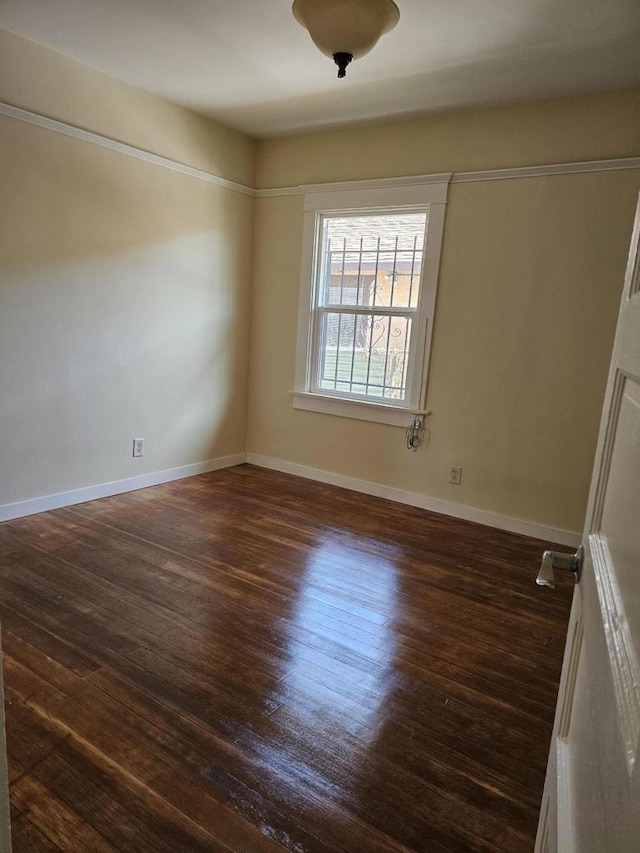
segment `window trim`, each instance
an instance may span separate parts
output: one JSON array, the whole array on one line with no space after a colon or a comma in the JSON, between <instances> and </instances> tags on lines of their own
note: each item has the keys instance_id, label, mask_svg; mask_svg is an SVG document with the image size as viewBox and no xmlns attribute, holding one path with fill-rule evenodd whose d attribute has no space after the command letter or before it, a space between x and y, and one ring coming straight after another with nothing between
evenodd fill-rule
<instances>
[{"instance_id":1,"label":"window trim","mask_svg":"<svg viewBox=\"0 0 640 853\"><path fill-rule=\"evenodd\" d=\"M381 187L375 182L361 182L357 188L324 190L315 188L305 194L301 278L298 317L295 388L292 394L294 408L406 427L416 414L427 414L424 409L438 277L448 186L450 175L441 175L426 181L413 184ZM410 347L408 375L414 379L407 389L408 399L399 404L387 402L380 403L329 393L311 392L311 372L316 359L312 350L314 339L314 304L318 267L317 239L323 216L332 215L379 213L418 210L428 210L427 229L418 308L412 328L416 343Z\"/></svg>"}]
</instances>

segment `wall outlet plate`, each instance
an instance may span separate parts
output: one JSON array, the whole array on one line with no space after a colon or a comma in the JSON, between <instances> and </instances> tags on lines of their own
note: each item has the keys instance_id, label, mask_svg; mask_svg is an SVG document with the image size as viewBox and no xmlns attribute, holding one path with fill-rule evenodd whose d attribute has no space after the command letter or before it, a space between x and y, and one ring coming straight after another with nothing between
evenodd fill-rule
<instances>
[{"instance_id":1,"label":"wall outlet plate","mask_svg":"<svg viewBox=\"0 0 640 853\"><path fill-rule=\"evenodd\" d=\"M133 454L132 452L133 457L142 457L144 454L144 438L134 438L133 441Z\"/></svg>"},{"instance_id":2,"label":"wall outlet plate","mask_svg":"<svg viewBox=\"0 0 640 853\"><path fill-rule=\"evenodd\" d=\"M449 471L449 484L460 485L462 480L462 466L450 466Z\"/></svg>"}]
</instances>

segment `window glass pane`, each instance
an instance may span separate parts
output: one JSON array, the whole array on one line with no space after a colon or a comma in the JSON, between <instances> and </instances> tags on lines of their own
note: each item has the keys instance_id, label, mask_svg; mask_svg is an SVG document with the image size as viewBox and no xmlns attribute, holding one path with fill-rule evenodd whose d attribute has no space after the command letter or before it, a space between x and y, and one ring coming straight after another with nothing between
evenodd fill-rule
<instances>
[{"instance_id":1,"label":"window glass pane","mask_svg":"<svg viewBox=\"0 0 640 853\"><path fill-rule=\"evenodd\" d=\"M354 216L326 217L323 221L320 304L327 305L411 308L417 307L427 215L426 212Z\"/></svg>"},{"instance_id":2,"label":"window glass pane","mask_svg":"<svg viewBox=\"0 0 640 853\"><path fill-rule=\"evenodd\" d=\"M324 311L319 316L319 336L320 346L318 366L318 389L401 401L405 399L407 366L411 327L411 319L405 317Z\"/></svg>"}]
</instances>

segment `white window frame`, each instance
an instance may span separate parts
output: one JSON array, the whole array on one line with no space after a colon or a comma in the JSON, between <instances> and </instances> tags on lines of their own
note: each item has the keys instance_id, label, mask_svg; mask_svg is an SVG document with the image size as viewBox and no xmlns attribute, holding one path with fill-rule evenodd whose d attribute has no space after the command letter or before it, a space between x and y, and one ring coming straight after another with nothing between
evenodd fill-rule
<instances>
[{"instance_id":1,"label":"white window frame","mask_svg":"<svg viewBox=\"0 0 640 853\"><path fill-rule=\"evenodd\" d=\"M343 185L308 187L304 197L303 247L298 324L295 388L292 394L294 408L405 427L409 425L416 415L424 415L429 361L448 185L451 175L435 175L423 178L365 182ZM418 212L427 210L427 224L417 312L413 320L407 374L406 400L374 402L346 394L312 390L313 373L318 355L314 350L314 322L317 300L320 228L324 216L359 215L379 215L387 213Z\"/></svg>"}]
</instances>

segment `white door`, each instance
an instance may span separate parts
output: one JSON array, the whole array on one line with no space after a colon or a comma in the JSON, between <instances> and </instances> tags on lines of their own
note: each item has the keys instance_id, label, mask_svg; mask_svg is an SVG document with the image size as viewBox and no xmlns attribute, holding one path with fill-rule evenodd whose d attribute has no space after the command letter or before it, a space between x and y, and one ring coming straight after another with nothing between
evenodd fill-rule
<instances>
[{"instance_id":1,"label":"white door","mask_svg":"<svg viewBox=\"0 0 640 853\"><path fill-rule=\"evenodd\" d=\"M574 597L536 847L539 853L640 853L640 540L640 201L634 228L604 406L583 541L585 556L583 575Z\"/></svg>"}]
</instances>

